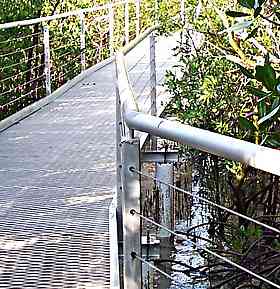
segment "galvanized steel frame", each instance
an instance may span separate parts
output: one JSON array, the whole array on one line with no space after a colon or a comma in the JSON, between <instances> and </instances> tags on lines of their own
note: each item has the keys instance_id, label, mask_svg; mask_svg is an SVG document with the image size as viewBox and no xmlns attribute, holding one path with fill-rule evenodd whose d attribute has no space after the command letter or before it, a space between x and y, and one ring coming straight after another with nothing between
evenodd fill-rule
<instances>
[{"instance_id":1,"label":"galvanized steel frame","mask_svg":"<svg viewBox=\"0 0 280 289\"><path fill-rule=\"evenodd\" d=\"M116 62L118 74L118 84L122 108L122 113L125 123L129 129L137 130L184 144L205 152L207 152L224 158L239 162L270 173L280 176L280 151L223 135L176 122L153 116L140 112L136 109L137 105L134 100L133 92L130 86L125 64L124 54L120 53L116 56Z\"/></svg>"}]
</instances>

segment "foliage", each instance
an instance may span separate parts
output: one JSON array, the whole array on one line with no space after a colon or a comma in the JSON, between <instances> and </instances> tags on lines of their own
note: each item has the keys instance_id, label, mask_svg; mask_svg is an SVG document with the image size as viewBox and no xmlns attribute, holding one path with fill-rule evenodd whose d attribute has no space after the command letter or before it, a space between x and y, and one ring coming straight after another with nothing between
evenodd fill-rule
<instances>
[{"instance_id":1,"label":"foliage","mask_svg":"<svg viewBox=\"0 0 280 289\"><path fill-rule=\"evenodd\" d=\"M46 95L44 68L45 70L43 36L43 25L48 26L50 33L51 75L51 85L53 91L81 72L81 50L80 43L81 21L79 15L50 21L46 23L0 30L0 120L4 118ZM109 0L38 0L34 1L20 0L9 2L5 0L0 3L0 23L16 21L52 15L68 11L105 4ZM85 23L86 27L85 36L86 47L85 51L86 67L87 68L109 57L110 53L109 44L109 35L108 8L94 12L85 13ZM114 38L113 47L116 51L125 44L124 34L124 5L116 5L114 9ZM150 0L141 0L141 20L140 27L141 31L154 24L156 11L155 2ZM178 8L178 1L161 1L159 13L162 25L169 18L177 14ZM130 40L135 39L136 8L134 2L129 3L129 16L130 20L129 33ZM162 33L172 25L170 21L168 27L162 28Z\"/></svg>"},{"instance_id":2,"label":"foliage","mask_svg":"<svg viewBox=\"0 0 280 289\"><path fill-rule=\"evenodd\" d=\"M222 1L199 2L189 6L188 10L190 17L193 21L188 25L186 33L186 43L181 45L180 56L185 69L179 78L174 75L169 75L168 84L173 94L177 95L178 86L183 92L182 98L188 98L187 103L192 99L195 107L191 107L191 112L180 105L176 98L177 113L182 121L186 122L186 118L197 119L192 124L204 127L248 140L256 143L279 148L280 143L279 136L280 84L279 71L279 45L275 40L280 24L273 18L278 18L278 8L264 1L258 1L259 5L253 0L242 0L234 5L241 10L229 10L226 3ZM220 77L224 79L217 86L216 71L213 67L220 62L225 62L220 71ZM187 90L188 97L184 91L191 83L194 88L191 92ZM213 115L213 105L225 111L219 115L214 107ZM196 78L192 70L197 68L198 72ZM226 62L232 62L232 67L226 71L226 67L231 65ZM224 91L224 97L220 97L220 90ZM194 42L199 41L199 46L195 48ZM225 87L228 82L232 84ZM226 107L221 105L226 102ZM202 125L201 119L205 120ZM193 29L197 33L192 33Z\"/></svg>"},{"instance_id":3,"label":"foliage","mask_svg":"<svg viewBox=\"0 0 280 289\"><path fill-rule=\"evenodd\" d=\"M180 59L176 72L169 72L166 81L174 100L170 105L168 113L184 123L228 135L273 148L280 148L279 122L280 118L280 85L279 5L274 1L239 0L230 2L222 0L199 0L188 2L187 10L188 18L177 53ZM273 226L279 228L279 177L255 170L237 162L222 160L216 157L188 150L195 158L204 157L200 176L205 183L201 185L206 192L207 197L215 202L240 213L255 218ZM213 219L219 240L218 252L223 252L232 259L247 266L256 272L265 272L270 266L275 269L274 274L266 276L279 283L277 267L267 259L278 246L276 235L254 226L248 221L219 210ZM229 267L215 276L221 280L213 288L253 288L254 280ZM220 262L215 258L213 266L219 268ZM252 265L255 257L260 267ZM262 284L258 284L257 288L267 288ZM209 177L205 172L210 166ZM209 167L205 166L208 161Z\"/></svg>"}]
</instances>

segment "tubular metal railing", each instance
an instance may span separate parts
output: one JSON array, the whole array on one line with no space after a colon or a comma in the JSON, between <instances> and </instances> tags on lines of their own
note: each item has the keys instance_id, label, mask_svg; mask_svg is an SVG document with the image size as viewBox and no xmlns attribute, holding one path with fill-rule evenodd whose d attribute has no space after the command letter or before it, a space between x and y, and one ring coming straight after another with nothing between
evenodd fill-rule
<instances>
[{"instance_id":1,"label":"tubular metal railing","mask_svg":"<svg viewBox=\"0 0 280 289\"><path fill-rule=\"evenodd\" d=\"M139 105L131 87L123 53L117 53L116 58L118 108L117 109L117 129L121 131L117 140L118 156L119 200L119 210L122 210L124 266L124 289L133 288L141 288L141 262L146 264L159 272L162 271L143 259L141 253L141 219L169 232L172 235L190 241L187 237L177 233L163 225L157 223L143 215L140 210L140 197L141 193L140 182L140 177L149 177L157 183L161 183L178 192L194 196L190 193L175 186L141 172L140 141L135 136L135 131L139 131L147 134L178 142L208 153L245 164L258 169L280 176L280 151L208 131L182 124L178 122L168 120L155 116L155 86L153 76L151 76L151 103L153 115L139 111ZM275 288L280 288L280 285L227 258L203 246L200 249L251 276ZM266 228L279 235L280 230L276 228L244 215L196 195L195 197L213 206L258 225ZM150 53L152 64L154 59L153 53ZM172 277L168 274L163 273L168 278ZM195 242L191 241L193 245L198 246ZM151 71L155 70L154 66Z\"/></svg>"},{"instance_id":2,"label":"tubular metal railing","mask_svg":"<svg viewBox=\"0 0 280 289\"><path fill-rule=\"evenodd\" d=\"M40 98L50 95L59 87L82 72L87 68L105 59L113 56L116 49L128 44L131 40L139 35L142 28L141 19L141 0L124 0L109 3L101 6L97 6L40 18L0 24L0 120L17 111ZM119 22L124 22L123 32L118 30L122 28ZM75 25L68 25L74 22Z\"/></svg>"}]
</instances>

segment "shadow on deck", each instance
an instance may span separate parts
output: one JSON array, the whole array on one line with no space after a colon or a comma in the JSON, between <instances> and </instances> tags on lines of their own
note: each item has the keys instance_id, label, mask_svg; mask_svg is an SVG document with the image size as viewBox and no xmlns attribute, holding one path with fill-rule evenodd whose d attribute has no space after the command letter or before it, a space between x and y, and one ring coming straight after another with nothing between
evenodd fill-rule
<instances>
[{"instance_id":1,"label":"shadow on deck","mask_svg":"<svg viewBox=\"0 0 280 289\"><path fill-rule=\"evenodd\" d=\"M115 156L115 70L114 63L107 61L103 66L99 64L99 69L93 68L81 75L58 94L59 97L50 97L51 102L47 105L48 100L44 100L35 107L45 106L0 133L0 219L0 288L99 288L110 288L110 238L109 209L113 196L116 183ZM132 86L139 97L141 108L145 110L149 101L149 39L147 38L126 55ZM157 59L158 91L162 98L167 98L162 85L165 71L175 63L171 50L176 44L175 38L167 39L159 38L156 51L162 51Z\"/></svg>"}]
</instances>

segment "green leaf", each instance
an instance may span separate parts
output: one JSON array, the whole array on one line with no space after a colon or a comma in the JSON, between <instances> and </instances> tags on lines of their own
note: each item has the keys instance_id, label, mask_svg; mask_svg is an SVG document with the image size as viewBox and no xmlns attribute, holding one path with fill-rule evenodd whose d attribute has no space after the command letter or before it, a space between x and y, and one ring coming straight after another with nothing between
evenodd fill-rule
<instances>
[{"instance_id":1,"label":"green leaf","mask_svg":"<svg viewBox=\"0 0 280 289\"><path fill-rule=\"evenodd\" d=\"M241 72L247 77L251 79L254 79L255 78L253 74L253 72L252 72L249 70L248 70L242 66L240 65L238 65L240 69Z\"/></svg>"},{"instance_id":2,"label":"green leaf","mask_svg":"<svg viewBox=\"0 0 280 289\"><path fill-rule=\"evenodd\" d=\"M260 101L259 101L257 105L258 109L259 116L262 118L263 117L266 115L266 103L264 98Z\"/></svg>"},{"instance_id":3,"label":"green leaf","mask_svg":"<svg viewBox=\"0 0 280 289\"><path fill-rule=\"evenodd\" d=\"M273 104L272 102L271 110L275 110L273 109L277 108L277 105L278 107L280 103L280 99L278 96L275 100L274 98Z\"/></svg>"},{"instance_id":4,"label":"green leaf","mask_svg":"<svg viewBox=\"0 0 280 289\"><path fill-rule=\"evenodd\" d=\"M278 135L275 135L268 137L266 141L266 143L267 143L276 148L279 148L280 146L280 137Z\"/></svg>"},{"instance_id":5,"label":"green leaf","mask_svg":"<svg viewBox=\"0 0 280 289\"><path fill-rule=\"evenodd\" d=\"M271 92L265 92L261 90L257 89L253 87L249 87L248 89L250 93L251 93L256 96L261 98L265 98L271 95L273 93Z\"/></svg>"},{"instance_id":6,"label":"green leaf","mask_svg":"<svg viewBox=\"0 0 280 289\"><path fill-rule=\"evenodd\" d=\"M250 16L250 14L242 12L234 11L228 10L230 11L226 11L226 15L230 17L245 17Z\"/></svg>"},{"instance_id":7,"label":"green leaf","mask_svg":"<svg viewBox=\"0 0 280 289\"><path fill-rule=\"evenodd\" d=\"M241 6L251 9L254 8L255 0L240 0L238 1Z\"/></svg>"},{"instance_id":8,"label":"green leaf","mask_svg":"<svg viewBox=\"0 0 280 289\"><path fill-rule=\"evenodd\" d=\"M245 40L247 40L251 38L255 37L258 31L259 27L257 27L253 29L246 38Z\"/></svg>"},{"instance_id":9,"label":"green leaf","mask_svg":"<svg viewBox=\"0 0 280 289\"><path fill-rule=\"evenodd\" d=\"M276 73L275 71L270 64L266 64L263 66L256 66L256 74L255 76L258 81L262 82L265 87L269 90L273 91L275 89L276 81Z\"/></svg>"},{"instance_id":10,"label":"green leaf","mask_svg":"<svg viewBox=\"0 0 280 289\"><path fill-rule=\"evenodd\" d=\"M265 56L265 64L269 64L270 63L270 59L269 61L270 57L268 52Z\"/></svg>"},{"instance_id":11,"label":"green leaf","mask_svg":"<svg viewBox=\"0 0 280 289\"><path fill-rule=\"evenodd\" d=\"M270 113L263 117L258 121L259 126L260 125L272 119L278 112L280 108L280 105L279 105L274 109L270 112Z\"/></svg>"},{"instance_id":12,"label":"green leaf","mask_svg":"<svg viewBox=\"0 0 280 289\"><path fill-rule=\"evenodd\" d=\"M275 14L280 21L280 12L275 12Z\"/></svg>"},{"instance_id":13,"label":"green leaf","mask_svg":"<svg viewBox=\"0 0 280 289\"><path fill-rule=\"evenodd\" d=\"M254 124L246 118L241 116L239 118L239 123L242 128L247 129L254 131L256 130L256 128Z\"/></svg>"}]
</instances>

